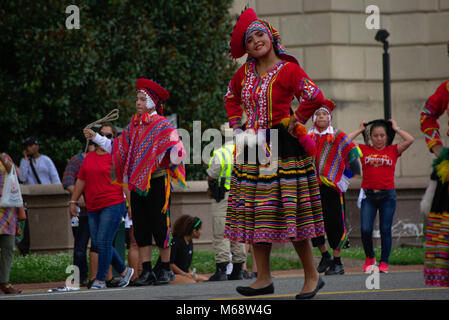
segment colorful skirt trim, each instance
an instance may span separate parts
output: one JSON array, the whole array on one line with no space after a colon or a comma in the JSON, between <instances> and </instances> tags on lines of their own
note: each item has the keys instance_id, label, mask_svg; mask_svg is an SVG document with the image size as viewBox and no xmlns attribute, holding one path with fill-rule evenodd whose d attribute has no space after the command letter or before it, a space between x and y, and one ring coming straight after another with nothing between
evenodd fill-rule
<instances>
[{"instance_id":1,"label":"colorful skirt trim","mask_svg":"<svg viewBox=\"0 0 449 320\"><path fill-rule=\"evenodd\" d=\"M449 183L442 183L439 179L438 182L433 201L431 211L427 220L426 227L425 259L424 266L424 276L426 285L432 286L449 287L449 202Z\"/></svg>"}]
</instances>

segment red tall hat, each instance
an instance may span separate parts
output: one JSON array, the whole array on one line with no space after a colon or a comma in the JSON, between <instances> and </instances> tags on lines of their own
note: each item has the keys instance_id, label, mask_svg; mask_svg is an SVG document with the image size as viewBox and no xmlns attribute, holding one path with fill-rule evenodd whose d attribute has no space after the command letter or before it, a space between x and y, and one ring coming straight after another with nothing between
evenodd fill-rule
<instances>
[{"instance_id":1,"label":"red tall hat","mask_svg":"<svg viewBox=\"0 0 449 320\"><path fill-rule=\"evenodd\" d=\"M277 54L280 58L286 61L292 62L300 65L297 59L293 56L288 53L283 45L278 31L269 23L265 21L258 19L256 13L252 8L248 8L241 14L237 21L232 33L231 38L231 56L235 59L239 58L246 54L246 50L244 41L245 39L245 35L253 22L258 21L264 26L261 27L265 30L264 32L268 33L270 37L272 42L273 48ZM252 60L252 57L248 56L248 60Z\"/></svg>"},{"instance_id":2,"label":"red tall hat","mask_svg":"<svg viewBox=\"0 0 449 320\"><path fill-rule=\"evenodd\" d=\"M153 98L155 99L155 103L156 105L158 101L163 101L169 98L169 92L156 82L149 79L142 78L138 78L140 79L137 79L137 90L143 90Z\"/></svg>"},{"instance_id":3,"label":"red tall hat","mask_svg":"<svg viewBox=\"0 0 449 320\"><path fill-rule=\"evenodd\" d=\"M243 43L244 37L247 30L250 24L256 20L258 20L257 16L255 12L252 8L248 8L241 14L236 23L232 32L231 41L231 56L236 59L242 57L246 52Z\"/></svg>"}]
</instances>

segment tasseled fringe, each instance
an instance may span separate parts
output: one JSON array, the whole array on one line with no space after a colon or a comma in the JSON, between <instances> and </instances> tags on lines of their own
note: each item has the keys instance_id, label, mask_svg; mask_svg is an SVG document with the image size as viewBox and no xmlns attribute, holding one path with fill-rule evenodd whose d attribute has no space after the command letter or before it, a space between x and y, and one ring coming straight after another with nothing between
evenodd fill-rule
<instances>
[{"instance_id":1,"label":"tasseled fringe","mask_svg":"<svg viewBox=\"0 0 449 320\"><path fill-rule=\"evenodd\" d=\"M436 166L436 173L442 183L444 184L449 181L449 160L443 160L437 165Z\"/></svg>"},{"instance_id":2,"label":"tasseled fringe","mask_svg":"<svg viewBox=\"0 0 449 320\"><path fill-rule=\"evenodd\" d=\"M443 148L440 157L434 160L433 165L434 170L440 181L444 184L449 181L449 149L447 148Z\"/></svg>"},{"instance_id":3,"label":"tasseled fringe","mask_svg":"<svg viewBox=\"0 0 449 320\"><path fill-rule=\"evenodd\" d=\"M348 162L351 162L357 159L358 158L360 158L364 155L359 147L360 146L356 146L356 148L353 148L350 152L349 150L348 157Z\"/></svg>"},{"instance_id":4,"label":"tasseled fringe","mask_svg":"<svg viewBox=\"0 0 449 320\"><path fill-rule=\"evenodd\" d=\"M171 191L171 180L170 175L167 171L167 174L165 178L165 202L164 206L162 210L162 213L166 213L168 208L170 195ZM168 220L168 216L167 214L167 218Z\"/></svg>"},{"instance_id":5,"label":"tasseled fringe","mask_svg":"<svg viewBox=\"0 0 449 320\"><path fill-rule=\"evenodd\" d=\"M336 186L337 185L326 178L322 176L319 177L320 179L323 183L324 184L327 186L332 187L330 188L335 188Z\"/></svg>"}]
</instances>

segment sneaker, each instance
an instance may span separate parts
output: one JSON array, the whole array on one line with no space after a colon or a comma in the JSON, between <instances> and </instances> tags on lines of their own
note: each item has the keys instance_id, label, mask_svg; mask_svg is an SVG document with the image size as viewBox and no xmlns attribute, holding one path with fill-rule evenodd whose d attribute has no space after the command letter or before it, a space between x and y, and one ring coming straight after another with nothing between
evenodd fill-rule
<instances>
[{"instance_id":1,"label":"sneaker","mask_svg":"<svg viewBox=\"0 0 449 320\"><path fill-rule=\"evenodd\" d=\"M332 264L333 260L331 256L329 255L328 257L322 256L322 257L319 264L317 268L318 273L322 273L326 271Z\"/></svg>"},{"instance_id":2,"label":"sneaker","mask_svg":"<svg viewBox=\"0 0 449 320\"><path fill-rule=\"evenodd\" d=\"M110 280L107 280L105 281L107 288L111 288L118 287L118 285L120 282L120 278L114 278Z\"/></svg>"},{"instance_id":3,"label":"sneaker","mask_svg":"<svg viewBox=\"0 0 449 320\"><path fill-rule=\"evenodd\" d=\"M101 283L97 280L94 280L94 281L91 286L90 289L105 289L107 288L106 283Z\"/></svg>"},{"instance_id":4,"label":"sneaker","mask_svg":"<svg viewBox=\"0 0 449 320\"><path fill-rule=\"evenodd\" d=\"M172 270L167 270L162 268L154 284L157 285L165 285L170 283L174 278L174 274Z\"/></svg>"},{"instance_id":5,"label":"sneaker","mask_svg":"<svg viewBox=\"0 0 449 320\"><path fill-rule=\"evenodd\" d=\"M147 286L153 284L156 280L157 279L156 276L153 271L143 270L141 274L138 278L133 281L133 285L136 286Z\"/></svg>"},{"instance_id":6,"label":"sneaker","mask_svg":"<svg viewBox=\"0 0 449 320\"><path fill-rule=\"evenodd\" d=\"M366 257L365 263L363 267L363 272L365 273L369 273L373 272L373 266L377 265L376 264L376 260L377 259L373 258Z\"/></svg>"},{"instance_id":7,"label":"sneaker","mask_svg":"<svg viewBox=\"0 0 449 320\"><path fill-rule=\"evenodd\" d=\"M388 273L388 264L384 262L381 262L379 265L379 272L384 273Z\"/></svg>"},{"instance_id":8,"label":"sneaker","mask_svg":"<svg viewBox=\"0 0 449 320\"><path fill-rule=\"evenodd\" d=\"M325 275L343 275L344 273L344 268L343 264L339 264L333 263L332 264L325 272Z\"/></svg>"},{"instance_id":9,"label":"sneaker","mask_svg":"<svg viewBox=\"0 0 449 320\"><path fill-rule=\"evenodd\" d=\"M134 269L130 267L127 267L127 271L125 275L124 276L120 276L119 281L116 285L118 287L125 287L129 285L130 280L132 277L134 273Z\"/></svg>"},{"instance_id":10,"label":"sneaker","mask_svg":"<svg viewBox=\"0 0 449 320\"><path fill-rule=\"evenodd\" d=\"M58 287L54 289L50 289L48 290L49 294L51 292L62 292L75 291L80 290L80 289L76 287L72 287L62 286L63 287Z\"/></svg>"}]
</instances>

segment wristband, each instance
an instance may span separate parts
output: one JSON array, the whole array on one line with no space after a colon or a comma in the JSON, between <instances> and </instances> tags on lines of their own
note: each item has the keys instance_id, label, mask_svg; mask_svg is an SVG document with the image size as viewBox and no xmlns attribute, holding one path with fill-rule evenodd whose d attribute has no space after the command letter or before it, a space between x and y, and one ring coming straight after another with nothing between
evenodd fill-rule
<instances>
[{"instance_id":1,"label":"wristband","mask_svg":"<svg viewBox=\"0 0 449 320\"><path fill-rule=\"evenodd\" d=\"M397 132L402 129L400 127L396 127L398 128L394 131Z\"/></svg>"},{"instance_id":2,"label":"wristband","mask_svg":"<svg viewBox=\"0 0 449 320\"><path fill-rule=\"evenodd\" d=\"M73 200L71 200L67 203L69 203L69 205L73 203L76 204L77 204L77 201Z\"/></svg>"}]
</instances>

